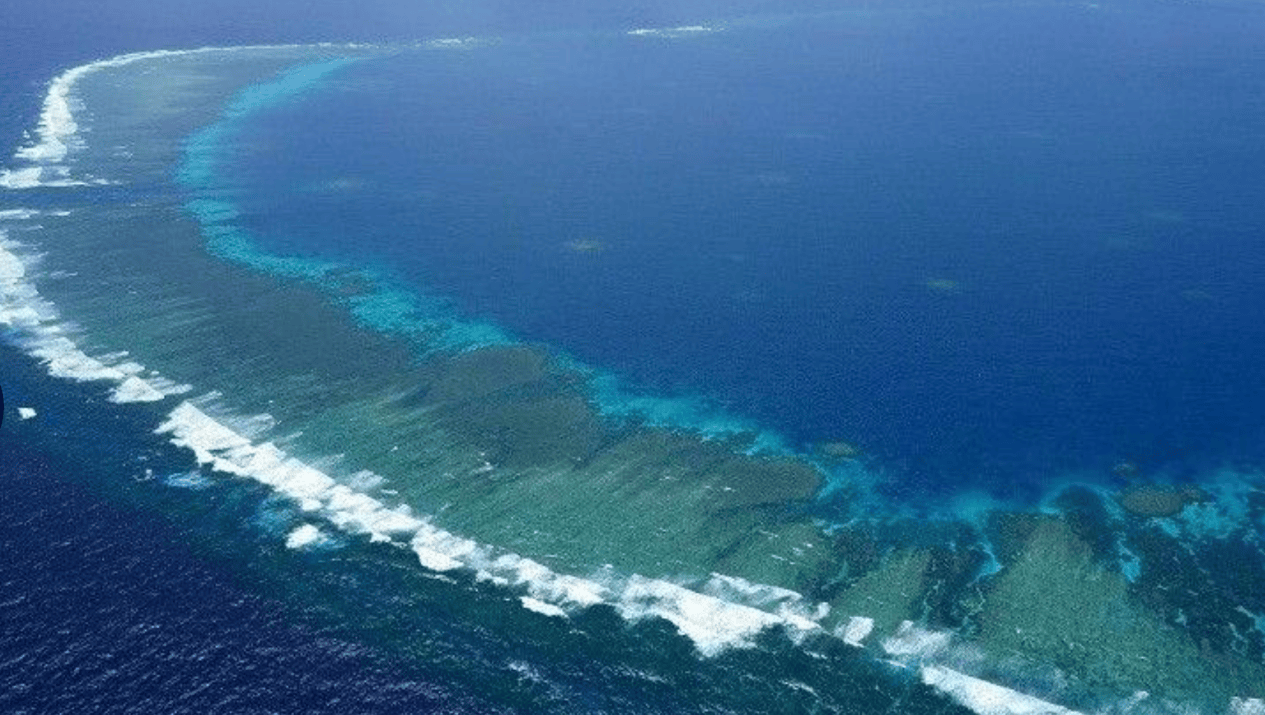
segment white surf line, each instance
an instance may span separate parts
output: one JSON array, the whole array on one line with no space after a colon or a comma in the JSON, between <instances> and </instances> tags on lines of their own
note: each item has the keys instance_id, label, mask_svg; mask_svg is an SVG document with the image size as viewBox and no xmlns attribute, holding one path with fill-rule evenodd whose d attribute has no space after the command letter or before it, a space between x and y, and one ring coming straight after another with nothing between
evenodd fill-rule
<instances>
[{"instance_id":1,"label":"white surf line","mask_svg":"<svg viewBox=\"0 0 1265 715\"><path fill-rule=\"evenodd\" d=\"M797 640L810 633L822 632L817 622L829 612L823 604L809 609L798 594L779 588L753 584L737 578L714 574L702 589L717 594L742 594L754 601L773 605L770 611L642 575L618 576L611 571L587 578L561 574L536 561L453 534L435 525L428 516L417 516L405 505L390 507L370 495L356 491L268 442L256 444L185 400L173 410L155 432L170 436L171 443L191 450L199 463L221 472L258 481L296 502L302 510L324 517L339 529L412 550L422 566L437 573L461 569L472 571L481 580L526 590L522 607L551 616L559 616L602 603L612 606L630 622L654 616L668 620L705 656L713 656L729 648L753 647L755 636L769 627L782 626Z\"/></svg>"},{"instance_id":2,"label":"white surf line","mask_svg":"<svg viewBox=\"0 0 1265 715\"><path fill-rule=\"evenodd\" d=\"M9 239L4 231L0 229L0 323L15 331L18 345L26 352L44 363L50 375L79 382L102 381L115 383L110 400L119 403L159 401L170 395L181 394L190 390L189 386L175 383L133 361L120 361L127 353L97 358L85 354L70 336L73 330L60 316L54 305L42 297L27 276L28 268L37 264L38 257L26 251L22 245Z\"/></svg>"},{"instance_id":3,"label":"white surf line","mask_svg":"<svg viewBox=\"0 0 1265 715\"><path fill-rule=\"evenodd\" d=\"M626 35L637 37L651 37L672 39L683 37L687 37L719 32L722 28L706 25L691 25L666 28L639 28L627 31Z\"/></svg>"},{"instance_id":4,"label":"white surf line","mask_svg":"<svg viewBox=\"0 0 1265 715\"><path fill-rule=\"evenodd\" d=\"M118 403L159 401L169 395L186 393L192 387L175 383L150 370L144 378L145 368L134 361L121 362L88 356L71 339L72 327L61 318L54 305L42 297L27 275L38 263L38 254L0 232L0 323L18 332L20 346L47 365L50 375L82 382L103 380L116 383L110 399ZM260 45L148 51L126 54L77 66L51 80L36 131L37 141L18 149L13 158L36 165L24 168L0 170L0 188L14 189L99 183L69 179L69 168L60 164L72 150L82 145L75 113L74 86L84 77L102 70L152 59L221 52L265 51L311 49L373 49L372 45L322 43L310 45ZM24 209L0 210L0 220L23 221L38 217L40 212ZM113 357L126 357L125 352Z\"/></svg>"},{"instance_id":5,"label":"white surf line","mask_svg":"<svg viewBox=\"0 0 1265 715\"><path fill-rule=\"evenodd\" d=\"M713 657L730 649L754 647L756 635L779 626L794 643L801 643L810 635L831 635L859 648L875 627L872 619L855 616L829 633L819 623L830 613L828 603L809 604L795 591L715 573L697 589L642 575L620 576L610 568L586 578L558 573L537 561L465 538L436 526L430 517L415 515L407 505L390 506L367 494L356 491L268 442L257 444L186 400L176 407L156 430L176 445L191 450L199 463L220 472L258 481L297 503L304 512L324 518L341 530L412 551L424 568L438 573L467 569L480 580L525 590L519 601L523 608L546 616L562 618L593 605L608 604L630 623L657 616L670 622L705 657ZM896 666L916 672L920 681L980 715L1083 715L1077 711L971 675L950 666L957 660L975 660L980 653L948 631L931 631L906 621L896 633L882 640L881 649ZM287 546L298 549L320 538L320 531L307 520L287 536ZM1234 714L1258 715L1259 700L1234 699ZM379 476L360 472L359 478L370 485L384 482Z\"/></svg>"},{"instance_id":6,"label":"white surf line","mask_svg":"<svg viewBox=\"0 0 1265 715\"><path fill-rule=\"evenodd\" d=\"M916 672L923 683L943 693L959 704L981 715L1084 715L1084 713L963 672L978 666L982 653L968 642L962 642L951 632L930 630L905 620L896 632L881 641L882 651L890 657L889 664ZM1147 692L1140 690L1116 702L1098 707L1094 713L1116 713L1149 712L1141 703L1152 696ZM1265 715L1265 702L1254 698L1230 697L1226 705L1230 715ZM1193 707L1170 702L1158 707L1155 712L1199 712Z\"/></svg>"},{"instance_id":7,"label":"white surf line","mask_svg":"<svg viewBox=\"0 0 1265 715\"><path fill-rule=\"evenodd\" d=\"M961 705L983 715L1082 715L1080 713L954 670L945 666L922 666L920 673L922 682L945 693Z\"/></svg>"},{"instance_id":8,"label":"white surf line","mask_svg":"<svg viewBox=\"0 0 1265 715\"><path fill-rule=\"evenodd\" d=\"M175 55L181 51L152 51L121 55L108 59L95 61L66 70L51 81L43 103L40 119L36 129L36 142L20 148L14 153L14 159L35 165L26 168L0 171L0 187L11 189L23 189L44 186L72 186L86 183L69 179L68 168L60 166L72 149L82 145L78 136L79 126L75 118L75 101L72 94L75 84L84 77L104 69L123 66L137 61Z\"/></svg>"},{"instance_id":9,"label":"white surf line","mask_svg":"<svg viewBox=\"0 0 1265 715\"><path fill-rule=\"evenodd\" d=\"M923 683L945 694L959 704L981 715L1083 715L1078 712L992 682L977 678L945 665L943 661L952 661L956 649L953 635L949 632L928 630L905 620L895 634L884 639L881 645L884 652L893 658L892 663L900 667L915 670Z\"/></svg>"},{"instance_id":10,"label":"white surf line","mask_svg":"<svg viewBox=\"0 0 1265 715\"><path fill-rule=\"evenodd\" d=\"M267 45L251 45L235 47L205 47L188 49L147 51L125 54L80 65L65 71L52 80L44 100L33 143L19 148L14 155L14 159L32 166L0 170L0 188L20 190L38 187L64 187L108 183L97 179L79 180L70 177L69 168L62 164L72 151L82 146L76 114L77 102L73 94L74 87L82 78L105 69L120 67L140 61L207 53L279 50L292 50L312 48L370 49L372 45L320 43L307 45L291 44Z\"/></svg>"},{"instance_id":11,"label":"white surf line","mask_svg":"<svg viewBox=\"0 0 1265 715\"><path fill-rule=\"evenodd\" d=\"M483 38L472 36L464 37L439 38L428 40L422 43L422 46L431 49L456 49L463 50L474 49L494 44L497 42L497 38Z\"/></svg>"}]
</instances>

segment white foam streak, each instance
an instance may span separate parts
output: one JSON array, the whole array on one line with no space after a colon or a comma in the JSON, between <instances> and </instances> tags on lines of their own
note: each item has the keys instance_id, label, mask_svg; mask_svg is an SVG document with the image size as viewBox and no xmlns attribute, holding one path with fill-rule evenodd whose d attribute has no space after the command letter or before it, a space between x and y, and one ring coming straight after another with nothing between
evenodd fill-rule
<instances>
[{"instance_id":1,"label":"white foam streak","mask_svg":"<svg viewBox=\"0 0 1265 715\"><path fill-rule=\"evenodd\" d=\"M170 394L177 394L189 388L157 376L139 377L146 368L132 361L110 366L105 360L86 355L67 334L69 330L53 305L42 297L28 276L28 266L20 256L21 246L0 232L0 325L7 325L17 333L19 343L27 353L44 362L50 375L80 382L105 381L116 383L110 399L119 403L159 401ZM31 257L27 260L34 266L36 259Z\"/></svg>"},{"instance_id":2,"label":"white foam streak","mask_svg":"<svg viewBox=\"0 0 1265 715\"><path fill-rule=\"evenodd\" d=\"M802 602L802 596L797 592L774 586L753 583L742 578L713 573L704 588L706 592L719 598L755 605L768 606L793 606Z\"/></svg>"},{"instance_id":3,"label":"white foam streak","mask_svg":"<svg viewBox=\"0 0 1265 715\"><path fill-rule=\"evenodd\" d=\"M566 613L560 608L551 604L546 603L530 597L522 597L520 600L524 608L547 616L556 617L566 617Z\"/></svg>"},{"instance_id":4,"label":"white foam streak","mask_svg":"<svg viewBox=\"0 0 1265 715\"><path fill-rule=\"evenodd\" d=\"M253 479L296 501L306 511L319 513L340 529L412 549L422 566L437 572L465 569L474 572L478 579L524 590L523 606L548 615L563 615L572 610L604 603L614 606L625 618L633 621L653 616L667 619L705 655L713 655L733 647L750 647L755 636L768 627L783 626L794 637L821 630L816 621L825 616L827 608L807 608L798 593L717 574L698 591L664 581L635 575L625 578L605 578L605 583L556 572L540 562L491 547L441 529L428 518L414 516L406 506L389 507L374 497L355 491L268 442L256 444L186 400L175 408L157 430L177 445L191 450L199 462L219 471Z\"/></svg>"},{"instance_id":5,"label":"white foam streak","mask_svg":"<svg viewBox=\"0 0 1265 715\"><path fill-rule=\"evenodd\" d=\"M1258 698L1245 698L1235 697L1231 699L1229 711L1231 715L1265 715L1265 700Z\"/></svg>"},{"instance_id":6,"label":"white foam streak","mask_svg":"<svg viewBox=\"0 0 1265 715\"><path fill-rule=\"evenodd\" d=\"M932 631L921 628L910 621L904 621L895 634L885 639L882 643L883 650L903 661L928 659L944 653L950 647L951 639L949 633Z\"/></svg>"},{"instance_id":7,"label":"white foam streak","mask_svg":"<svg viewBox=\"0 0 1265 715\"><path fill-rule=\"evenodd\" d=\"M871 618L855 616L835 630L837 635L849 645L860 647L873 630L874 622Z\"/></svg>"},{"instance_id":8,"label":"white foam streak","mask_svg":"<svg viewBox=\"0 0 1265 715\"><path fill-rule=\"evenodd\" d=\"M958 703L982 715L1080 715L1075 711L941 666L925 666L919 671L923 682L945 693Z\"/></svg>"},{"instance_id":9,"label":"white foam streak","mask_svg":"<svg viewBox=\"0 0 1265 715\"><path fill-rule=\"evenodd\" d=\"M124 66L138 61L208 51L212 48L205 48L197 50L166 50L132 53L92 62L72 68L55 77L50 83L36 132L37 143L18 149L14 158L41 165L53 164L64 161L71 148L78 144L77 133L79 128L74 115L75 102L72 93L75 84L84 77L104 69Z\"/></svg>"},{"instance_id":10,"label":"white foam streak","mask_svg":"<svg viewBox=\"0 0 1265 715\"><path fill-rule=\"evenodd\" d=\"M19 149L15 156L26 161L43 164L63 161L69 149L69 143L77 131L78 127L74 119L70 95L71 88L80 77L95 70L94 63L71 69L53 80L45 99L38 129L39 140L36 144Z\"/></svg>"},{"instance_id":11,"label":"white foam streak","mask_svg":"<svg viewBox=\"0 0 1265 715\"><path fill-rule=\"evenodd\" d=\"M0 210L0 220L11 220L24 221L38 216L40 212L30 209L9 209L5 210Z\"/></svg>"},{"instance_id":12,"label":"white foam streak","mask_svg":"<svg viewBox=\"0 0 1265 715\"><path fill-rule=\"evenodd\" d=\"M136 375L145 369L136 363L126 363L116 366L111 366L84 353L71 339L60 334L60 326L45 319L37 325L34 334L21 342L28 353L44 361L51 376L83 382L106 381L117 383L111 395L111 400L117 403L152 402L164 399L168 395L157 385L171 385L172 394L185 391L185 386L176 386L169 381L149 381ZM0 322L4 322L4 316L0 314Z\"/></svg>"},{"instance_id":13,"label":"white foam streak","mask_svg":"<svg viewBox=\"0 0 1265 715\"><path fill-rule=\"evenodd\" d=\"M51 211L22 208L10 209L0 210L0 221L27 221L42 216L48 216L63 217L72 214L67 210L55 210Z\"/></svg>"},{"instance_id":14,"label":"white foam streak","mask_svg":"<svg viewBox=\"0 0 1265 715\"><path fill-rule=\"evenodd\" d=\"M0 188L15 190L34 188L41 185L40 179L42 171L40 167L30 167L22 169L0 171Z\"/></svg>"},{"instance_id":15,"label":"white foam streak","mask_svg":"<svg viewBox=\"0 0 1265 715\"><path fill-rule=\"evenodd\" d=\"M886 653L894 657L894 664L916 670L923 682L947 695L955 701L981 715L1080 715L1078 712L1007 687L972 676L945 664L946 662L961 664L979 660L980 654L970 645L955 644L951 633L926 629L905 620L895 633L882 641L882 647ZM853 619L846 630L851 630L858 619ZM866 636L873 626L864 624Z\"/></svg>"},{"instance_id":16,"label":"white foam streak","mask_svg":"<svg viewBox=\"0 0 1265 715\"><path fill-rule=\"evenodd\" d=\"M717 32L720 28L704 25L692 25L667 28L640 28L628 31L627 35L638 37L651 37L672 39L677 38L695 36Z\"/></svg>"},{"instance_id":17,"label":"white foam streak","mask_svg":"<svg viewBox=\"0 0 1265 715\"><path fill-rule=\"evenodd\" d=\"M64 186L78 184L66 178L65 168L53 166L64 161L71 150L81 144L77 135L79 126L75 118L75 102L72 92L76 83L83 77L107 68L118 67L138 61L177 54L173 51L158 51L123 55L78 66L63 72L51 81L43 105L34 143L21 148L15 153L14 158L37 166L0 173L0 186L11 189L32 188L36 186ZM50 169L62 176L54 180L43 175Z\"/></svg>"},{"instance_id":18,"label":"white foam streak","mask_svg":"<svg viewBox=\"0 0 1265 715\"><path fill-rule=\"evenodd\" d=\"M24 264L17 256L8 250L3 250L15 245L4 240L5 234L0 232L0 291L4 291L0 295L8 296L16 293L24 288L26 271Z\"/></svg>"},{"instance_id":19,"label":"white foam streak","mask_svg":"<svg viewBox=\"0 0 1265 715\"><path fill-rule=\"evenodd\" d=\"M751 647L755 636L765 629L776 625L781 621L778 617L751 607L731 603L701 594L665 581L634 576L629 579L617 606L620 614L631 621L653 616L664 618L675 625L680 633L691 639L702 654L712 656L732 647Z\"/></svg>"},{"instance_id":20,"label":"white foam streak","mask_svg":"<svg viewBox=\"0 0 1265 715\"><path fill-rule=\"evenodd\" d=\"M318 545L328 540L325 535L317 526L310 524L303 524L289 533L286 540L286 547L292 549L301 549L313 545Z\"/></svg>"},{"instance_id":21,"label":"white foam streak","mask_svg":"<svg viewBox=\"0 0 1265 715\"><path fill-rule=\"evenodd\" d=\"M458 38L440 38L429 40L424 43L425 47L433 49L472 49L485 46L491 44L491 40L470 36Z\"/></svg>"},{"instance_id":22,"label":"white foam streak","mask_svg":"<svg viewBox=\"0 0 1265 715\"><path fill-rule=\"evenodd\" d=\"M121 67L140 61L215 52L293 49L302 47L298 45L262 45L230 48L207 47L181 50L159 50L126 54L81 65L67 70L52 80L44 100L34 142L18 149L13 158L34 166L0 171L0 189L28 189L38 187L62 187L109 183L98 180L83 181L70 178L69 169L62 164L71 152L82 145L76 118L77 101L74 96L75 85L84 77L106 69ZM343 45L351 50L362 45Z\"/></svg>"}]
</instances>

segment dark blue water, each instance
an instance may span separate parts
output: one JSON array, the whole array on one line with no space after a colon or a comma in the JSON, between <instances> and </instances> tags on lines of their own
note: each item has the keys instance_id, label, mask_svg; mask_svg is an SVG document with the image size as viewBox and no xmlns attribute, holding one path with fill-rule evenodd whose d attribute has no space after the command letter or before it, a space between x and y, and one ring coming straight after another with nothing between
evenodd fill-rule
<instances>
[{"instance_id":1,"label":"dark blue water","mask_svg":"<svg viewBox=\"0 0 1265 715\"><path fill-rule=\"evenodd\" d=\"M515 593L475 581L469 573L432 579L408 552L339 538L331 547L300 553L282 547L283 535L301 518L293 504L272 498L262 486L209 473L191 481L169 478L192 468L191 457L148 431L161 410L109 404L102 389L42 378L43 367L5 348L0 356L11 405L39 404L37 417L7 425L0 435L0 472L6 485L0 509L0 685L0 710L12 713L166 712L371 713L491 713L886 712L957 714L966 710L832 638L815 640L812 655L772 632L756 648L701 661L689 641L663 620L630 625L607 607L594 607L569 619L546 618L522 608ZM812 687L811 693L785 685L791 681Z\"/></svg>"},{"instance_id":2,"label":"dark blue water","mask_svg":"<svg viewBox=\"0 0 1265 715\"><path fill-rule=\"evenodd\" d=\"M209 487L192 500L188 491L163 485L167 471L187 469L189 460L144 429L151 410L128 410L106 403L106 393L92 386L76 386L43 378L43 368L7 349L0 356L10 405L39 405L37 417L20 423L11 413L0 436L0 471L5 483L5 498L0 501L0 579L5 597L0 605L0 709L14 713L63 712L327 712L404 710L461 712L498 710L494 699L473 698L440 684L442 668L423 669L368 642L276 589L285 572L264 578L268 565L285 566L261 531L258 495L243 489Z\"/></svg>"},{"instance_id":3,"label":"dark blue water","mask_svg":"<svg viewBox=\"0 0 1265 715\"><path fill-rule=\"evenodd\" d=\"M236 167L253 223L275 250L372 264L429 291L452 296L468 314L494 320L529 341L545 342L658 394L698 394L788 435L797 444L841 438L857 444L902 478L901 486L937 494L971 484L1012 495L1069 471L1104 472L1123 459L1176 478L1208 465L1261 458L1265 385L1252 358L1265 343L1257 306L1263 304L1258 110L1265 98L1265 59L1257 39L1265 17L1248 9L1026 7L938 16L922 13L832 19L777 29L740 30L673 43L608 36L525 42L348 71L346 84L271 115L253 128L265 159ZM351 179L339 192L316 190L315 183ZM362 82L384 71L392 88Z\"/></svg>"},{"instance_id":4,"label":"dark blue water","mask_svg":"<svg viewBox=\"0 0 1265 715\"><path fill-rule=\"evenodd\" d=\"M112 405L96 387L49 383L38 365L5 349L0 359L13 404L39 403L39 414L0 433L0 471L6 483L0 506L0 589L0 710L11 713L170 712L364 713L835 712L902 712L956 715L967 710L830 637L813 642L810 654L772 632L756 648L701 661L689 641L663 620L629 625L609 607L594 607L569 619L548 618L522 608L516 594L460 574L437 580L418 568L410 553L349 540L302 554L283 548L282 536L299 518L295 508L252 483L209 474L189 482L169 479L192 465L190 457L144 429L158 410Z\"/></svg>"}]
</instances>

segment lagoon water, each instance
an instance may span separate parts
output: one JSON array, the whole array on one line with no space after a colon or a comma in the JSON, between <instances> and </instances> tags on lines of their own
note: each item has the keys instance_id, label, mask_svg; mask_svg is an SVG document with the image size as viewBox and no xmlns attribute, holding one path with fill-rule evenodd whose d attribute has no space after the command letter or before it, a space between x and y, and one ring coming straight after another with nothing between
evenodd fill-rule
<instances>
[{"instance_id":1,"label":"lagoon water","mask_svg":"<svg viewBox=\"0 0 1265 715\"><path fill-rule=\"evenodd\" d=\"M1251 7L1039 5L736 16L691 25L431 38L406 43L274 45L132 53L59 74L1 179L0 305L8 402L27 411L4 416L17 512L36 514L8 539L23 558L8 563L7 707L16 711L177 710L544 712L1260 712L1265 691L1265 563L1260 552L1265 389L1254 360L1264 343L1258 109L1265 66L1253 31L1265 18ZM32 545L27 535L68 525L72 535ZM48 592L80 605L69 625ZM111 582L150 584L100 600Z\"/></svg>"},{"instance_id":2,"label":"lagoon water","mask_svg":"<svg viewBox=\"0 0 1265 715\"><path fill-rule=\"evenodd\" d=\"M1161 41L1169 29L1137 28L1091 11L1021 9L936 18L873 17L737 24L697 37L577 37L499 42L476 52L398 58L348 68L340 82L259 120L247 132L265 151L245 155L231 169L249 225L271 251L334 257L381 267L402 283L450 297L462 314L487 319L525 340L544 342L658 395L699 396L785 434L795 447L843 439L898 467L900 478L934 493L971 484L1003 496L1064 471L1100 471L1122 459L1180 473L1206 459L1259 458L1264 393L1249 355L1265 340L1254 313L1261 300L1256 228L1261 218L1253 152L1255 94L1185 77L1210 65L1237 63L1245 46L1201 47L1219 56L1157 58L1164 48L1124 49L1102 37L1141 34L1138 44Z\"/></svg>"}]
</instances>

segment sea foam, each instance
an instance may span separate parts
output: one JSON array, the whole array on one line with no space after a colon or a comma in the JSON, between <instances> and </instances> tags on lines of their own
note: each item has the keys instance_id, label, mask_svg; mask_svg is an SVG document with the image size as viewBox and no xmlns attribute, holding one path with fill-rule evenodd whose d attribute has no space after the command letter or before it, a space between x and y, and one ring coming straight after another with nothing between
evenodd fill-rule
<instances>
[{"instance_id":1,"label":"sea foam","mask_svg":"<svg viewBox=\"0 0 1265 715\"><path fill-rule=\"evenodd\" d=\"M1258 698L1240 698L1236 697L1231 699L1230 711L1231 715L1265 715L1265 700Z\"/></svg>"},{"instance_id":2,"label":"sea foam","mask_svg":"<svg viewBox=\"0 0 1265 715\"><path fill-rule=\"evenodd\" d=\"M730 649L754 647L756 636L769 629L779 628L796 643L810 635L825 634L819 622L829 613L824 604L809 605L795 592L716 573L695 588L636 574L621 577L609 570L584 578L560 573L536 561L465 538L437 526L430 517L414 515L406 505L390 506L370 495L355 491L270 443L256 444L187 401L177 406L156 432L169 435L173 443L191 450L200 462L222 472L256 480L299 503L302 509L324 517L342 530L369 535L372 540L411 550L424 568L441 573L461 569L473 572L478 579L526 591L519 601L525 609L558 618L590 606L607 603L629 622L658 617L671 623L706 658ZM1076 711L963 672L945 662L978 659L971 646L955 645L952 633L928 630L906 621L897 632L882 641L882 649L900 666L914 669L922 682L981 715L1076 715ZM832 634L851 645L859 645L873 631L873 620L855 616ZM290 532L286 545L294 548L309 545L320 529L309 524ZM1255 713L1260 701L1236 698L1230 709L1235 713Z\"/></svg>"},{"instance_id":3,"label":"sea foam","mask_svg":"<svg viewBox=\"0 0 1265 715\"><path fill-rule=\"evenodd\" d=\"M40 119L35 134L34 142L18 149L14 155L15 159L35 166L0 172L0 186L11 189L21 189L39 186L69 186L83 183L69 179L66 169L57 165L64 161L72 150L80 146L79 127L75 117L76 101L72 93L76 83L84 77L104 69L123 66L141 60L181 54L177 51L156 51L127 54L74 67L55 77L51 82L43 103Z\"/></svg>"},{"instance_id":4,"label":"sea foam","mask_svg":"<svg viewBox=\"0 0 1265 715\"><path fill-rule=\"evenodd\" d=\"M328 537L316 526L311 524L303 524L289 533L286 539L286 547L292 549L301 549L309 546L318 545L326 541Z\"/></svg>"},{"instance_id":5,"label":"sea foam","mask_svg":"<svg viewBox=\"0 0 1265 715\"><path fill-rule=\"evenodd\" d=\"M464 569L474 572L479 579L525 591L524 606L553 616L602 603L609 604L631 621L655 616L669 621L705 655L714 655L728 648L752 646L755 634L778 625L794 636L821 631L817 621L827 613L826 608L801 606L802 596L790 591L716 574L698 590L639 575L620 577L607 573L591 579L560 573L534 560L471 540L437 526L430 517L417 516L405 505L390 506L368 494L357 492L269 442L254 443L187 400L176 407L155 431L169 436L172 443L192 451L198 462L218 471L259 481L296 502L304 511L322 515L340 529L412 550L423 567L439 572ZM749 603L738 603L707 592L744 597Z\"/></svg>"},{"instance_id":6,"label":"sea foam","mask_svg":"<svg viewBox=\"0 0 1265 715\"><path fill-rule=\"evenodd\" d=\"M38 264L38 257L0 231L0 325L6 325L15 331L18 344L29 354L41 360L46 366L50 375L79 382L102 381L115 383L110 400L119 403L159 401L169 395L182 393L191 388L166 379L150 371L144 378L145 368L136 362L111 363L104 359L90 356L81 350L70 336L74 329L61 318L54 305L42 297L28 276L28 268Z\"/></svg>"},{"instance_id":7,"label":"sea foam","mask_svg":"<svg viewBox=\"0 0 1265 715\"><path fill-rule=\"evenodd\" d=\"M70 176L69 168L62 164L72 152L83 145L75 110L79 108L74 92L76 84L85 77L106 69L121 67L142 61L206 53L263 50L297 49L301 45L262 45L231 48L208 47L178 50L158 50L125 54L80 65L64 71L50 82L32 141L16 151L12 158L29 166L0 171L0 189L28 189L38 187L65 187L109 183L101 179L89 178L77 179ZM350 49L359 47L354 45L343 45Z\"/></svg>"},{"instance_id":8,"label":"sea foam","mask_svg":"<svg viewBox=\"0 0 1265 715\"><path fill-rule=\"evenodd\" d=\"M874 624L873 618L854 616L845 624L841 624L836 630L836 635L852 646L860 647L873 630Z\"/></svg>"},{"instance_id":9,"label":"sea foam","mask_svg":"<svg viewBox=\"0 0 1265 715\"><path fill-rule=\"evenodd\" d=\"M671 39L703 35L718 32L719 28L706 25L690 25L666 28L639 28L627 31L628 35L636 37L650 37Z\"/></svg>"},{"instance_id":10,"label":"sea foam","mask_svg":"<svg viewBox=\"0 0 1265 715\"><path fill-rule=\"evenodd\" d=\"M1077 712L984 680L976 678L942 666L924 666L919 673L923 682L945 693L958 703L982 715L1080 715Z\"/></svg>"}]
</instances>

